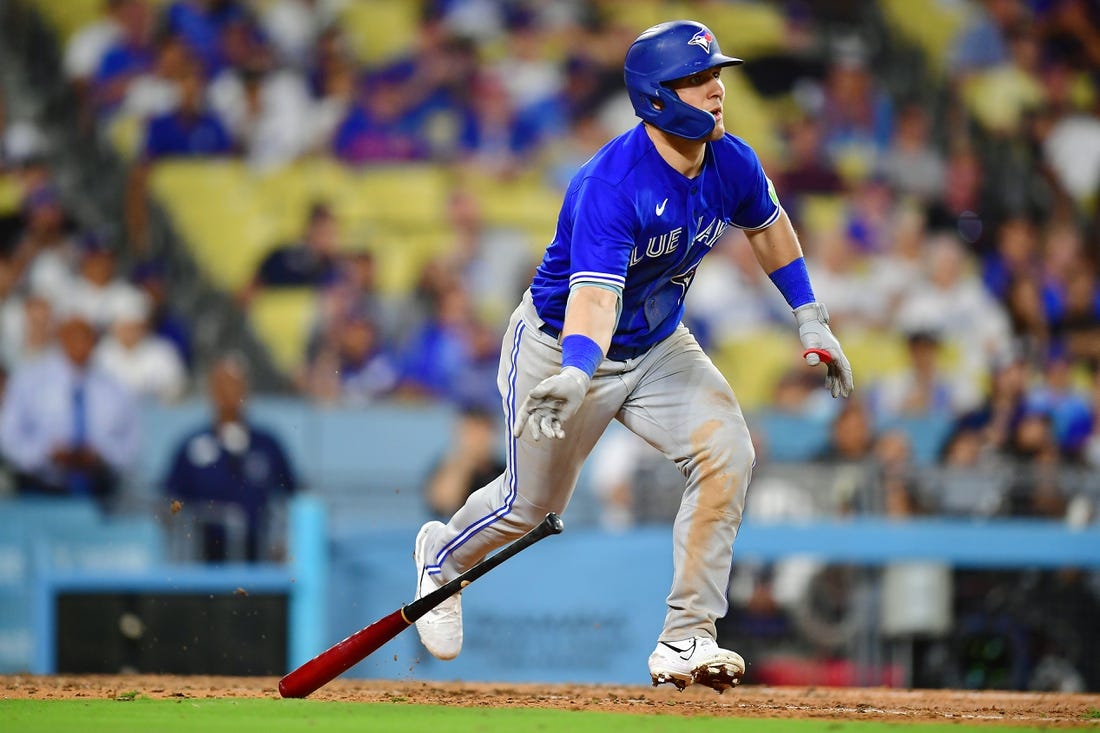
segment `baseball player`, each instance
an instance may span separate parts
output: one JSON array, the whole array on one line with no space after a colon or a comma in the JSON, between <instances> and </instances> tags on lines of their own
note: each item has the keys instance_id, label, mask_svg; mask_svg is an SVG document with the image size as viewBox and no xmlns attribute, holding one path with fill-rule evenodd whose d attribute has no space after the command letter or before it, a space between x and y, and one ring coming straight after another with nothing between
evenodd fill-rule
<instances>
[{"instance_id":1,"label":"baseball player","mask_svg":"<svg viewBox=\"0 0 1100 733\"><path fill-rule=\"evenodd\" d=\"M730 225L744 229L757 259L791 306L809 365L826 364L825 383L834 397L847 396L853 388L851 367L829 327L826 308L815 299L797 236L752 148L724 130L722 68L743 62L722 54L712 31L695 21L672 21L648 29L630 46L625 59L625 83L641 124L607 143L578 172L567 189L554 237L505 334L497 379L510 432L505 473L470 496L448 523L428 522L416 536L417 597L425 595L536 525L549 512L564 512L583 462L612 419L617 419L676 463L687 483L674 525L674 572L664 625L648 664L653 684L703 685L722 691L738 683L746 668L741 655L717 646L715 621L727 612L726 587L754 458L749 431L732 389L682 322L684 300L698 264ZM461 597L456 595L416 622L423 645L439 659L455 658L462 644Z\"/></svg>"}]
</instances>

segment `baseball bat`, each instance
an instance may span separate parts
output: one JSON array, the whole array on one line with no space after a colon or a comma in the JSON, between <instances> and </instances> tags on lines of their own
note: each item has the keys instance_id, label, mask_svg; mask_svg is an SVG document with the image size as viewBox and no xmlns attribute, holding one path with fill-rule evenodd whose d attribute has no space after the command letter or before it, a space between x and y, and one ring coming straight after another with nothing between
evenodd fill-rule
<instances>
[{"instance_id":1,"label":"baseball bat","mask_svg":"<svg viewBox=\"0 0 1100 733\"><path fill-rule=\"evenodd\" d=\"M804 350L803 359L812 354L817 355L820 360L820 363L826 364L826 365L832 362L832 357L827 350L816 348Z\"/></svg>"},{"instance_id":2,"label":"baseball bat","mask_svg":"<svg viewBox=\"0 0 1100 733\"><path fill-rule=\"evenodd\" d=\"M561 533L564 527L561 517L554 513L548 513L542 522L512 543L427 595L403 606L339 642L303 664L282 678L277 686L283 698L303 698L329 682L368 656L449 597L528 547L548 536Z\"/></svg>"}]
</instances>

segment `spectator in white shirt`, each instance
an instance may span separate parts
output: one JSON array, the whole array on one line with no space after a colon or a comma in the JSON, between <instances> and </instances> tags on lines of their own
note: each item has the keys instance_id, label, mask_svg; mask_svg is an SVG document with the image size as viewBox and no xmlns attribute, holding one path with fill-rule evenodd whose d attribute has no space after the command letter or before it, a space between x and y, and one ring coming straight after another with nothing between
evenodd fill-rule
<instances>
[{"instance_id":1,"label":"spectator in white shirt","mask_svg":"<svg viewBox=\"0 0 1100 733\"><path fill-rule=\"evenodd\" d=\"M56 305L68 312L76 312L88 319L99 332L110 328L118 301L131 297L137 291L135 287L116 275L116 260L114 251L105 240L94 234L88 233L81 240L81 255L78 272L67 292Z\"/></svg>"},{"instance_id":2,"label":"spectator in white shirt","mask_svg":"<svg viewBox=\"0 0 1100 733\"><path fill-rule=\"evenodd\" d=\"M98 69L103 56L113 43L121 37L123 24L121 18L139 4L140 0L107 0L103 3L106 13L77 30L70 38L66 45L63 58L63 68L66 78L70 81L78 84L86 82Z\"/></svg>"},{"instance_id":3,"label":"spectator in white shirt","mask_svg":"<svg viewBox=\"0 0 1100 733\"><path fill-rule=\"evenodd\" d=\"M53 345L53 332L54 328L52 307L47 299L34 293L26 296L11 296L0 305L0 364L11 370L22 364L34 361L48 352Z\"/></svg>"},{"instance_id":4,"label":"spectator in white shirt","mask_svg":"<svg viewBox=\"0 0 1100 733\"><path fill-rule=\"evenodd\" d=\"M313 105L308 89L300 74L292 71L275 69L266 60L255 60L241 69L228 68L212 81L207 93L212 109L223 120L244 151L248 163L257 170L270 170L287 164L306 152L312 142L314 132L312 119Z\"/></svg>"},{"instance_id":5,"label":"spectator in white shirt","mask_svg":"<svg viewBox=\"0 0 1100 733\"><path fill-rule=\"evenodd\" d=\"M926 245L924 275L917 286L906 295L895 316L895 326L905 332L918 328L938 332L946 342L954 342L961 350L963 358L962 368L970 378L982 377L995 364L1005 362L1013 347L1009 321L1003 308L987 290L975 272L956 234L943 233L931 238Z\"/></svg>"},{"instance_id":6,"label":"spectator in white shirt","mask_svg":"<svg viewBox=\"0 0 1100 733\"><path fill-rule=\"evenodd\" d=\"M142 292L135 290L115 299L113 318L109 331L96 348L94 359L97 365L131 390L138 398L155 400L164 403L176 402L183 394L186 387L186 374L184 365L175 347L167 339L148 333L148 322L150 306L148 297Z\"/></svg>"}]
</instances>

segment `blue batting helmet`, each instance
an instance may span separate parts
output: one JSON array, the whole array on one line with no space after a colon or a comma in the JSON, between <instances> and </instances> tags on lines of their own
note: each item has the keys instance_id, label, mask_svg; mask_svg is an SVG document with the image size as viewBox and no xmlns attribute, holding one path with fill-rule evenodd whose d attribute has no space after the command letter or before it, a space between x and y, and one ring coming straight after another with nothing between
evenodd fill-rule
<instances>
[{"instance_id":1,"label":"blue batting helmet","mask_svg":"<svg viewBox=\"0 0 1100 733\"><path fill-rule=\"evenodd\" d=\"M627 51L624 66L625 83L636 114L642 119L669 133L689 139L707 138L716 123L712 115L681 101L675 92L663 85L668 82L717 67L741 64L743 60L722 54L714 34L701 23L685 20L662 23L649 28L638 37Z\"/></svg>"}]
</instances>

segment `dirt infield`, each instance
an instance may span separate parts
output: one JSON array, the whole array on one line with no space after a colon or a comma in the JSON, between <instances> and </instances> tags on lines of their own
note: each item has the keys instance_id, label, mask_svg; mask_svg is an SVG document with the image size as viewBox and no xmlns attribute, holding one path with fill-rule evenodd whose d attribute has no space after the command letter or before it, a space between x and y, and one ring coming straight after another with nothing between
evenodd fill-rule
<instances>
[{"instance_id":1,"label":"dirt infield","mask_svg":"<svg viewBox=\"0 0 1100 733\"><path fill-rule=\"evenodd\" d=\"M745 686L720 695L706 689L689 689L681 693L672 688L601 686L461 683L393 681L337 680L312 695L310 699L361 702L385 702L490 707L529 707L620 712L718 716L855 720L885 720L897 722L955 722L1089 728L1100 731L1100 694L1075 694L905 690L873 688L788 688ZM0 676L0 699L24 698L47 699L111 698L136 694L153 698L278 698L276 678L235 678L196 676Z\"/></svg>"}]
</instances>

